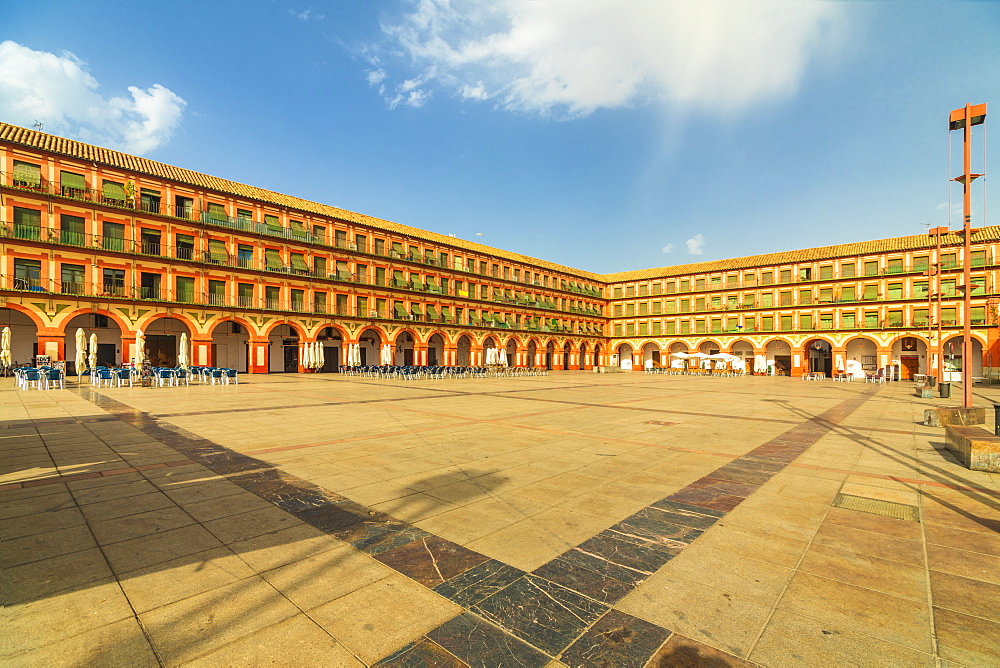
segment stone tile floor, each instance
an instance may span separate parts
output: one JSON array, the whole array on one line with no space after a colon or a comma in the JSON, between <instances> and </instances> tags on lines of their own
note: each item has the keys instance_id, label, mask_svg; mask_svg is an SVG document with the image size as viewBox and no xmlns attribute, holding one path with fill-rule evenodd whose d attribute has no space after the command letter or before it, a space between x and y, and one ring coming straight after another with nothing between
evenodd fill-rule
<instances>
[{"instance_id":1,"label":"stone tile floor","mask_svg":"<svg viewBox=\"0 0 1000 668\"><path fill-rule=\"evenodd\" d=\"M329 375L248 376L239 386L113 389L69 386L66 390L16 392L10 379L0 379L0 659L4 665L655 666L1000 665L1000 476L964 470L943 448L943 431L919 425L924 408L939 402L914 398L910 382L882 385L811 382L782 378L705 378L554 372L548 377L405 382ZM915 510L917 522L836 507L838 495ZM1000 400L1000 390L981 389L977 401Z\"/></svg>"}]
</instances>

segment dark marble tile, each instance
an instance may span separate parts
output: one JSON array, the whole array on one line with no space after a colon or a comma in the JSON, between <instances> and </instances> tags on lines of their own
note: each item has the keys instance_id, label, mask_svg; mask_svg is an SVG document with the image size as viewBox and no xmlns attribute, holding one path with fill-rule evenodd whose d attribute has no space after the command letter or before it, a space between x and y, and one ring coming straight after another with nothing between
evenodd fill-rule
<instances>
[{"instance_id":1,"label":"dark marble tile","mask_svg":"<svg viewBox=\"0 0 1000 668\"><path fill-rule=\"evenodd\" d=\"M467 609L499 591L525 575L524 571L495 560L490 559L434 587L434 591Z\"/></svg>"},{"instance_id":2,"label":"dark marble tile","mask_svg":"<svg viewBox=\"0 0 1000 668\"><path fill-rule=\"evenodd\" d=\"M596 573L601 576L624 583L633 587L647 579L656 569L638 569L621 565L603 556L576 547L560 555L558 559L568 563ZM669 561L670 555L659 552L657 554Z\"/></svg>"},{"instance_id":3,"label":"dark marble tile","mask_svg":"<svg viewBox=\"0 0 1000 668\"><path fill-rule=\"evenodd\" d=\"M216 473L222 475L226 475L264 468L272 468L267 464L254 458L232 452L219 452L219 453L208 455L203 455L201 459L201 463Z\"/></svg>"},{"instance_id":4,"label":"dark marble tile","mask_svg":"<svg viewBox=\"0 0 1000 668\"><path fill-rule=\"evenodd\" d=\"M554 656L563 650L587 627L607 611L609 607L554 583L532 575L527 575L473 607L473 611L534 646Z\"/></svg>"},{"instance_id":5,"label":"dark marble tile","mask_svg":"<svg viewBox=\"0 0 1000 668\"><path fill-rule=\"evenodd\" d=\"M573 549L603 558L622 567L632 569L638 572L652 574L688 544L679 541L672 543L667 539L661 539L650 532L650 540L643 540L637 535L624 535L620 532L607 529ZM683 533L686 529L676 527L677 532Z\"/></svg>"},{"instance_id":6,"label":"dark marble tile","mask_svg":"<svg viewBox=\"0 0 1000 668\"><path fill-rule=\"evenodd\" d=\"M773 474L779 472L785 468L786 464L767 459L761 458L749 454L733 460L723 468L732 469L737 469L747 471L754 471Z\"/></svg>"},{"instance_id":7,"label":"dark marble tile","mask_svg":"<svg viewBox=\"0 0 1000 668\"><path fill-rule=\"evenodd\" d=\"M381 522L366 522L335 533L336 537L351 544L355 548L368 554L375 555L395 549L411 542L431 536L429 533L402 521L388 519Z\"/></svg>"},{"instance_id":8,"label":"dark marble tile","mask_svg":"<svg viewBox=\"0 0 1000 668\"><path fill-rule=\"evenodd\" d=\"M669 497L654 503L649 507L654 508L688 518L684 522L678 521L676 523L697 528L707 528L708 525L702 526L702 521L699 517L709 517L718 519L724 517L726 512L709 508L701 507L673 500Z\"/></svg>"},{"instance_id":9,"label":"dark marble tile","mask_svg":"<svg viewBox=\"0 0 1000 668\"><path fill-rule=\"evenodd\" d=\"M486 556L436 536L430 535L388 551L373 556L379 561L428 587L432 588L453 577L487 560Z\"/></svg>"},{"instance_id":10,"label":"dark marble tile","mask_svg":"<svg viewBox=\"0 0 1000 668\"><path fill-rule=\"evenodd\" d=\"M635 584L630 582L622 582L570 562L557 558L545 564L534 571L534 575L545 579L584 595L601 603L612 605L616 603L635 588Z\"/></svg>"},{"instance_id":11,"label":"dark marble tile","mask_svg":"<svg viewBox=\"0 0 1000 668\"><path fill-rule=\"evenodd\" d=\"M705 508L728 512L740 504L745 498L704 490L696 489L688 487L678 491L668 497L669 500L676 501Z\"/></svg>"},{"instance_id":12,"label":"dark marble tile","mask_svg":"<svg viewBox=\"0 0 1000 668\"><path fill-rule=\"evenodd\" d=\"M426 638L422 638L372 665L377 668L468 668L468 664L460 660L436 643Z\"/></svg>"},{"instance_id":13,"label":"dark marble tile","mask_svg":"<svg viewBox=\"0 0 1000 668\"><path fill-rule=\"evenodd\" d=\"M688 485L686 489L697 489L721 493L746 498L759 488L760 484L750 484L719 479L714 477L714 473L695 481Z\"/></svg>"},{"instance_id":14,"label":"dark marble tile","mask_svg":"<svg viewBox=\"0 0 1000 668\"><path fill-rule=\"evenodd\" d=\"M606 667L611 668L642 668L670 635L670 631L617 610L611 610L574 642L560 657L561 662L572 668Z\"/></svg>"},{"instance_id":15,"label":"dark marble tile","mask_svg":"<svg viewBox=\"0 0 1000 668\"><path fill-rule=\"evenodd\" d=\"M550 658L538 650L473 614L463 613L428 633L428 638L469 665L484 668L541 668L550 662Z\"/></svg>"},{"instance_id":16,"label":"dark marble tile","mask_svg":"<svg viewBox=\"0 0 1000 668\"><path fill-rule=\"evenodd\" d=\"M692 510L688 510L686 504L667 501L657 501L655 505L644 508L638 512L659 517L665 522L704 531L721 519L713 515L703 515Z\"/></svg>"},{"instance_id":17,"label":"dark marble tile","mask_svg":"<svg viewBox=\"0 0 1000 668\"><path fill-rule=\"evenodd\" d=\"M650 549L660 550L675 555L701 534L702 530L671 523L667 521L662 512L654 508L645 508L606 530L618 539Z\"/></svg>"},{"instance_id":18,"label":"dark marble tile","mask_svg":"<svg viewBox=\"0 0 1000 668\"><path fill-rule=\"evenodd\" d=\"M675 633L667 641L655 654L647 664L648 668L755 668L755 665L737 657Z\"/></svg>"},{"instance_id":19,"label":"dark marble tile","mask_svg":"<svg viewBox=\"0 0 1000 668\"><path fill-rule=\"evenodd\" d=\"M763 471L749 470L738 467L735 462L718 469L706 476L715 479L753 485L760 485L765 483L771 479L774 474L769 471Z\"/></svg>"},{"instance_id":20,"label":"dark marble tile","mask_svg":"<svg viewBox=\"0 0 1000 668\"><path fill-rule=\"evenodd\" d=\"M346 529L371 520L367 513L362 514L351 508L332 503L322 506L314 507L293 513L301 520L326 533L332 533Z\"/></svg>"}]
</instances>

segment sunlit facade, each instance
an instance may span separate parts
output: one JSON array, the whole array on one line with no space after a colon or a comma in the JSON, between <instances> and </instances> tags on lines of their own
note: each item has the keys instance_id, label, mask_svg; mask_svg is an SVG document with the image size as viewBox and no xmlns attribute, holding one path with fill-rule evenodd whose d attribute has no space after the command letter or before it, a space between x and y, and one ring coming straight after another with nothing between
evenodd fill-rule
<instances>
[{"instance_id":1,"label":"sunlit facade","mask_svg":"<svg viewBox=\"0 0 1000 668\"><path fill-rule=\"evenodd\" d=\"M98 336L100 363L119 364L136 357L135 334L142 329L152 362L174 365L181 333L190 337L192 364L225 366L252 373L305 371L299 360L303 344L320 341L326 350L326 373L339 370L348 344L359 343L364 364L379 364L382 347L389 343L394 364L480 365L488 348L503 348L511 365L576 370L604 366L666 366L671 352L730 352L746 359L750 368L793 375L838 369L851 359L870 369L897 363L903 377L961 368L960 348L953 345L963 320L961 270L964 261L958 234L941 237L917 236L606 275L595 274L10 125L0 123L0 239L3 261L1 326L11 326L14 360L26 364L36 355L73 361L77 328ZM988 375L996 366L996 259L1000 227L976 230L971 253L975 376Z\"/></svg>"}]
</instances>

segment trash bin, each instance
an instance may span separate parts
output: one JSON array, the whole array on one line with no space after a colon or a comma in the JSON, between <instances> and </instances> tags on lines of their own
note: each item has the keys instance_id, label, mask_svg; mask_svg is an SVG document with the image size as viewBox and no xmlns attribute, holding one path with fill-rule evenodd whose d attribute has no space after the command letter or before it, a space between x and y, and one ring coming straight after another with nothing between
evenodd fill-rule
<instances>
[{"instance_id":1,"label":"trash bin","mask_svg":"<svg viewBox=\"0 0 1000 668\"><path fill-rule=\"evenodd\" d=\"M938 387L939 387L939 394L940 398L950 398L951 390L951 382L941 382Z\"/></svg>"},{"instance_id":2,"label":"trash bin","mask_svg":"<svg viewBox=\"0 0 1000 668\"><path fill-rule=\"evenodd\" d=\"M936 376L931 375L927 375L927 385L930 387L935 387L937 381Z\"/></svg>"}]
</instances>

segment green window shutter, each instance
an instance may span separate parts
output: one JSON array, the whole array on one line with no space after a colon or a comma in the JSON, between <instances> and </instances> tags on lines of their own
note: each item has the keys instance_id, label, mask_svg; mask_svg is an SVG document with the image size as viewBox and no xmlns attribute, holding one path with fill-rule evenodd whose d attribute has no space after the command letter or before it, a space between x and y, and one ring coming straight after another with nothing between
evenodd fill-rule
<instances>
[{"instance_id":1,"label":"green window shutter","mask_svg":"<svg viewBox=\"0 0 1000 668\"><path fill-rule=\"evenodd\" d=\"M428 305L427 308L427 312L429 316L433 318L437 318L438 314L434 305Z\"/></svg>"},{"instance_id":2,"label":"green window shutter","mask_svg":"<svg viewBox=\"0 0 1000 668\"><path fill-rule=\"evenodd\" d=\"M102 190L103 198L112 200L121 201L127 200L123 184L121 183L110 181L104 181Z\"/></svg>"},{"instance_id":3,"label":"green window shutter","mask_svg":"<svg viewBox=\"0 0 1000 668\"><path fill-rule=\"evenodd\" d=\"M280 233L282 230L278 217L274 215L264 215L264 223L269 233Z\"/></svg>"},{"instance_id":4,"label":"green window shutter","mask_svg":"<svg viewBox=\"0 0 1000 668\"><path fill-rule=\"evenodd\" d=\"M971 319L971 324L978 325L985 324L986 320L985 311L985 307L981 306L973 306L970 311Z\"/></svg>"},{"instance_id":5,"label":"green window shutter","mask_svg":"<svg viewBox=\"0 0 1000 668\"><path fill-rule=\"evenodd\" d=\"M411 306L411 313L415 315L422 315L422 311L420 305L416 303L412 303Z\"/></svg>"},{"instance_id":6,"label":"green window shutter","mask_svg":"<svg viewBox=\"0 0 1000 668\"><path fill-rule=\"evenodd\" d=\"M864 300L873 300L877 299L877 285L865 285L864 288Z\"/></svg>"},{"instance_id":7,"label":"green window shutter","mask_svg":"<svg viewBox=\"0 0 1000 668\"><path fill-rule=\"evenodd\" d=\"M86 190L86 181L84 175L62 171L60 173L60 184L64 194L68 194L66 190L75 191L82 191Z\"/></svg>"},{"instance_id":8,"label":"green window shutter","mask_svg":"<svg viewBox=\"0 0 1000 668\"><path fill-rule=\"evenodd\" d=\"M41 184L41 176L40 165L22 162L15 160L13 174L15 185L39 188Z\"/></svg>"},{"instance_id":9,"label":"green window shutter","mask_svg":"<svg viewBox=\"0 0 1000 668\"><path fill-rule=\"evenodd\" d=\"M271 249L265 249L265 265L268 270L274 270L282 268L283 264L279 250Z\"/></svg>"},{"instance_id":10,"label":"green window shutter","mask_svg":"<svg viewBox=\"0 0 1000 668\"><path fill-rule=\"evenodd\" d=\"M855 286L846 286L842 289L841 296L841 301L856 301Z\"/></svg>"},{"instance_id":11,"label":"green window shutter","mask_svg":"<svg viewBox=\"0 0 1000 668\"><path fill-rule=\"evenodd\" d=\"M226 248L225 242L218 240L209 239L209 260L210 262L219 264L227 262L229 257Z\"/></svg>"},{"instance_id":12,"label":"green window shutter","mask_svg":"<svg viewBox=\"0 0 1000 668\"><path fill-rule=\"evenodd\" d=\"M306 263L304 255L299 253L292 253L290 257L291 261L291 265L295 270L303 272L308 272L309 270L307 263Z\"/></svg>"}]
</instances>

